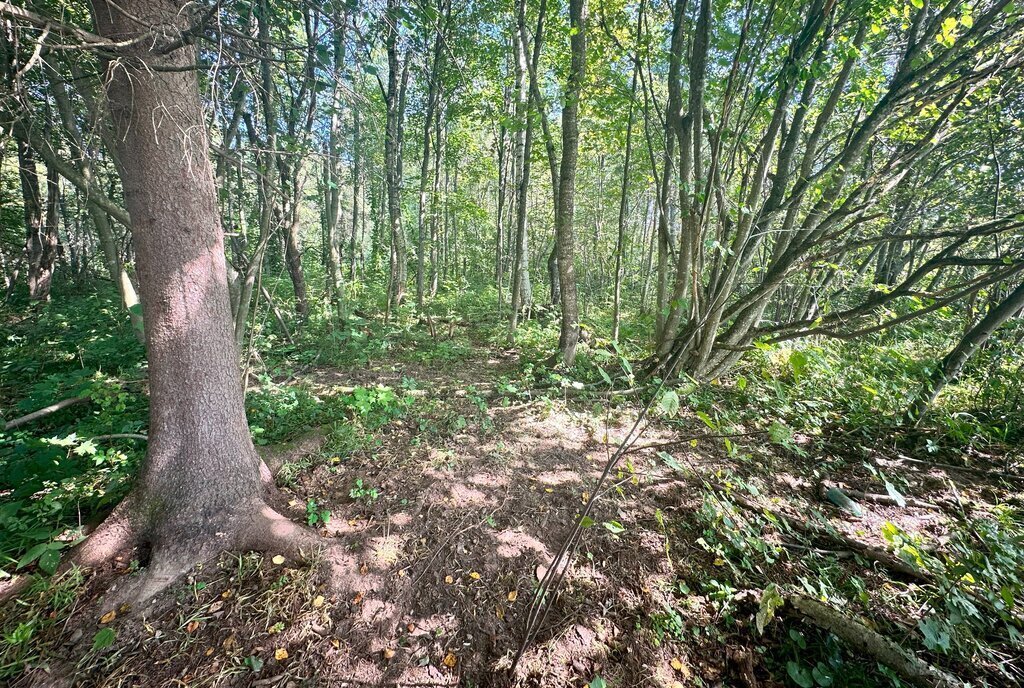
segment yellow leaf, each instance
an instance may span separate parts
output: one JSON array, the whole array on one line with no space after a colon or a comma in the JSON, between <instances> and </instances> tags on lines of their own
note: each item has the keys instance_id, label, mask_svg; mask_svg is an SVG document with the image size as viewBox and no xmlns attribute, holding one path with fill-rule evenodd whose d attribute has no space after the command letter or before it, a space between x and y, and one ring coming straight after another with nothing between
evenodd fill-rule
<instances>
[{"instance_id":1,"label":"yellow leaf","mask_svg":"<svg viewBox=\"0 0 1024 688\"><path fill-rule=\"evenodd\" d=\"M443 660L443 665L449 668L454 668L457 662L457 659L453 653L448 652Z\"/></svg>"},{"instance_id":2,"label":"yellow leaf","mask_svg":"<svg viewBox=\"0 0 1024 688\"><path fill-rule=\"evenodd\" d=\"M553 493L553 488L545 488L544 492L545 491L547 493Z\"/></svg>"},{"instance_id":3,"label":"yellow leaf","mask_svg":"<svg viewBox=\"0 0 1024 688\"><path fill-rule=\"evenodd\" d=\"M716 558L713 563L716 566L723 566L725 563L724 559L720 558Z\"/></svg>"},{"instance_id":4,"label":"yellow leaf","mask_svg":"<svg viewBox=\"0 0 1024 688\"><path fill-rule=\"evenodd\" d=\"M477 572L473 571L469 575L470 578L474 580L478 580L481 578L481 574Z\"/></svg>"},{"instance_id":5,"label":"yellow leaf","mask_svg":"<svg viewBox=\"0 0 1024 688\"><path fill-rule=\"evenodd\" d=\"M210 656L214 653L214 649L211 647L207 649L205 653L206 656Z\"/></svg>"},{"instance_id":6,"label":"yellow leaf","mask_svg":"<svg viewBox=\"0 0 1024 688\"><path fill-rule=\"evenodd\" d=\"M272 559L272 563L276 565L280 565L284 564L285 561L285 557L281 555L275 555Z\"/></svg>"},{"instance_id":7,"label":"yellow leaf","mask_svg":"<svg viewBox=\"0 0 1024 688\"><path fill-rule=\"evenodd\" d=\"M317 595L313 600L312 604L314 608L318 608L323 606L325 602L325 598L321 595Z\"/></svg>"},{"instance_id":8,"label":"yellow leaf","mask_svg":"<svg viewBox=\"0 0 1024 688\"><path fill-rule=\"evenodd\" d=\"M232 595L233 594L231 590L225 590L220 596L224 599L229 599Z\"/></svg>"},{"instance_id":9,"label":"yellow leaf","mask_svg":"<svg viewBox=\"0 0 1024 688\"><path fill-rule=\"evenodd\" d=\"M500 606L496 606L496 614L497 618L502 619L504 619L505 614L505 610Z\"/></svg>"},{"instance_id":10,"label":"yellow leaf","mask_svg":"<svg viewBox=\"0 0 1024 688\"><path fill-rule=\"evenodd\" d=\"M581 502L585 504L587 503L590 497L590 496L589 492L583 492L581 496Z\"/></svg>"},{"instance_id":11,"label":"yellow leaf","mask_svg":"<svg viewBox=\"0 0 1024 688\"><path fill-rule=\"evenodd\" d=\"M383 656L385 660L390 660L395 656L396 652L394 649L388 648L383 649Z\"/></svg>"},{"instance_id":12,"label":"yellow leaf","mask_svg":"<svg viewBox=\"0 0 1024 688\"><path fill-rule=\"evenodd\" d=\"M282 661L288 658L288 651L284 648L279 648L275 650L274 657L277 661Z\"/></svg>"},{"instance_id":13,"label":"yellow leaf","mask_svg":"<svg viewBox=\"0 0 1024 688\"><path fill-rule=\"evenodd\" d=\"M451 584L455 581L451 575L447 575L445 578L445 583L447 584Z\"/></svg>"},{"instance_id":14,"label":"yellow leaf","mask_svg":"<svg viewBox=\"0 0 1024 688\"><path fill-rule=\"evenodd\" d=\"M517 590L513 590L509 592L507 597L508 601L512 602L516 601L518 595Z\"/></svg>"},{"instance_id":15,"label":"yellow leaf","mask_svg":"<svg viewBox=\"0 0 1024 688\"><path fill-rule=\"evenodd\" d=\"M681 671L683 667L682 661L678 658L673 658L670 663L673 669L677 671Z\"/></svg>"},{"instance_id":16,"label":"yellow leaf","mask_svg":"<svg viewBox=\"0 0 1024 688\"><path fill-rule=\"evenodd\" d=\"M105 624L109 623L116 618L116 611L112 610L105 614L100 617L100 623Z\"/></svg>"}]
</instances>

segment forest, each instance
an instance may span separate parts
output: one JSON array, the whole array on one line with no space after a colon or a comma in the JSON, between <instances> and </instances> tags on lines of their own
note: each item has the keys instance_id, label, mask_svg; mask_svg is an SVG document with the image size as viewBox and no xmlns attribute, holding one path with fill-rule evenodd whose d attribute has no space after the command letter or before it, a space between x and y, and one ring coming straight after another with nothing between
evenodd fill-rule
<instances>
[{"instance_id":1,"label":"forest","mask_svg":"<svg viewBox=\"0 0 1024 688\"><path fill-rule=\"evenodd\" d=\"M1006 0L0 0L0 686L399 686L941 688L1022 686L1024 667L1024 4Z\"/></svg>"}]
</instances>

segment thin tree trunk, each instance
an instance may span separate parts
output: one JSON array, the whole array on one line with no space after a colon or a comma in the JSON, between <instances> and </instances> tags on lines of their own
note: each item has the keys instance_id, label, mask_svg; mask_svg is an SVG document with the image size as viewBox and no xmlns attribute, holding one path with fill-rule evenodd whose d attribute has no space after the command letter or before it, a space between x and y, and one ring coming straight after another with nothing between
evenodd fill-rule
<instances>
[{"instance_id":1,"label":"thin tree trunk","mask_svg":"<svg viewBox=\"0 0 1024 688\"><path fill-rule=\"evenodd\" d=\"M905 422L915 425L919 423L927 409L935 400L945 385L957 378L967 363L987 341L996 330L1024 308L1024 282L1015 288L1003 301L989 311L987 315L965 334L957 346L948 354L934 371L905 415Z\"/></svg>"},{"instance_id":2,"label":"thin tree trunk","mask_svg":"<svg viewBox=\"0 0 1024 688\"><path fill-rule=\"evenodd\" d=\"M586 40L587 0L570 0L569 7L571 34L570 40L571 52L570 70L565 90L562 114L562 155L559 179L559 200L555 216L556 236L556 249L561 297L561 325L559 348L562 363L568 368L574 363L579 336L579 314L574 261L575 236L574 227L574 199L579 140L579 106L586 65Z\"/></svg>"},{"instance_id":3,"label":"thin tree trunk","mask_svg":"<svg viewBox=\"0 0 1024 688\"><path fill-rule=\"evenodd\" d=\"M622 272L626 222L628 211L628 201L629 181L632 146L632 133L634 121L634 106L639 66L639 59L634 60L634 66L631 79L628 111L627 118L627 125L619 208L617 233L615 253L615 268L613 292L612 342L618 342L620 325L621 303ZM645 4L641 2L638 12L637 29L638 41L641 34Z\"/></svg>"},{"instance_id":4,"label":"thin tree trunk","mask_svg":"<svg viewBox=\"0 0 1024 688\"><path fill-rule=\"evenodd\" d=\"M400 19L400 0L387 0L387 10L384 17L385 44L389 69L386 97L386 124L384 148L385 152L384 158L388 216L392 247L392 257L389 262L390 268L389 308L397 308L404 300L407 277L407 255L406 240L402 223L401 192L401 121L403 114L404 86L408 71L408 59L403 68L398 49L398 26Z\"/></svg>"}]
</instances>

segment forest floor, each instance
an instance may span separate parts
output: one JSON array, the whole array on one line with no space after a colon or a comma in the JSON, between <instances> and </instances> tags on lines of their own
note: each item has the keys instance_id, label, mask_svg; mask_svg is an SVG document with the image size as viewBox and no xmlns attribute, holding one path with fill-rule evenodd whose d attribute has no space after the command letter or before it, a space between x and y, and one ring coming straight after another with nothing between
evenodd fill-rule
<instances>
[{"instance_id":1,"label":"forest floor","mask_svg":"<svg viewBox=\"0 0 1024 688\"><path fill-rule=\"evenodd\" d=\"M512 671L539 582L575 523L605 464L636 419L641 403L606 392L569 387L525 394L508 383L523 366L514 353L482 345L457 332L462 344L441 361L395 352L376 361L346 367L310 366L277 378L275 386L299 390L317 406L343 399L372 423L313 426L278 452L280 499L290 517L311 523L342 555L301 567L271 553L228 554L195 570L147 610L106 609L102 594L139 564L132 559L84 580L72 574L23 597L19 609L42 608L61 621L35 636L26 669L11 685L156 686L594 686L680 686L875 685L889 675L873 660L850 650L791 611L765 616L763 632L755 621L770 586L822 598L966 680L1010 685L1021 660L961 662L940 652L921 650L917 620L923 614L915 576L891 568L945 547L966 521L966 512L983 516L1020 497L1006 477L1007 456L979 454L963 458L973 469L937 468L934 457L911 457L886 437L875 444L838 432L822 440L795 435L780 444L762 426L715 428L684 404L677 414L655 414L610 477L537 635ZM861 502L857 516L823 498L828 486L885 494L878 476L903 475L893 503ZM886 554L880 559L849 548L851 540Z\"/></svg>"}]
</instances>

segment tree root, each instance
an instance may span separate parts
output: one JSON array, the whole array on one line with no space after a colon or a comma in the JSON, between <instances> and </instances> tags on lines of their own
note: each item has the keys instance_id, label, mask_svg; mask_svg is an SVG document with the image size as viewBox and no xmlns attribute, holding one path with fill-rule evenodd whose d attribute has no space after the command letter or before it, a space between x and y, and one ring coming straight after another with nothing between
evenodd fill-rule
<instances>
[{"instance_id":1,"label":"tree root","mask_svg":"<svg viewBox=\"0 0 1024 688\"><path fill-rule=\"evenodd\" d=\"M795 594L787 597L788 603L807 619L819 627L832 633L858 652L866 655L885 665L910 682L922 688L962 688L964 682L952 675L927 663L891 640L876 632L857 620L843 614L822 602L803 595Z\"/></svg>"}]
</instances>

